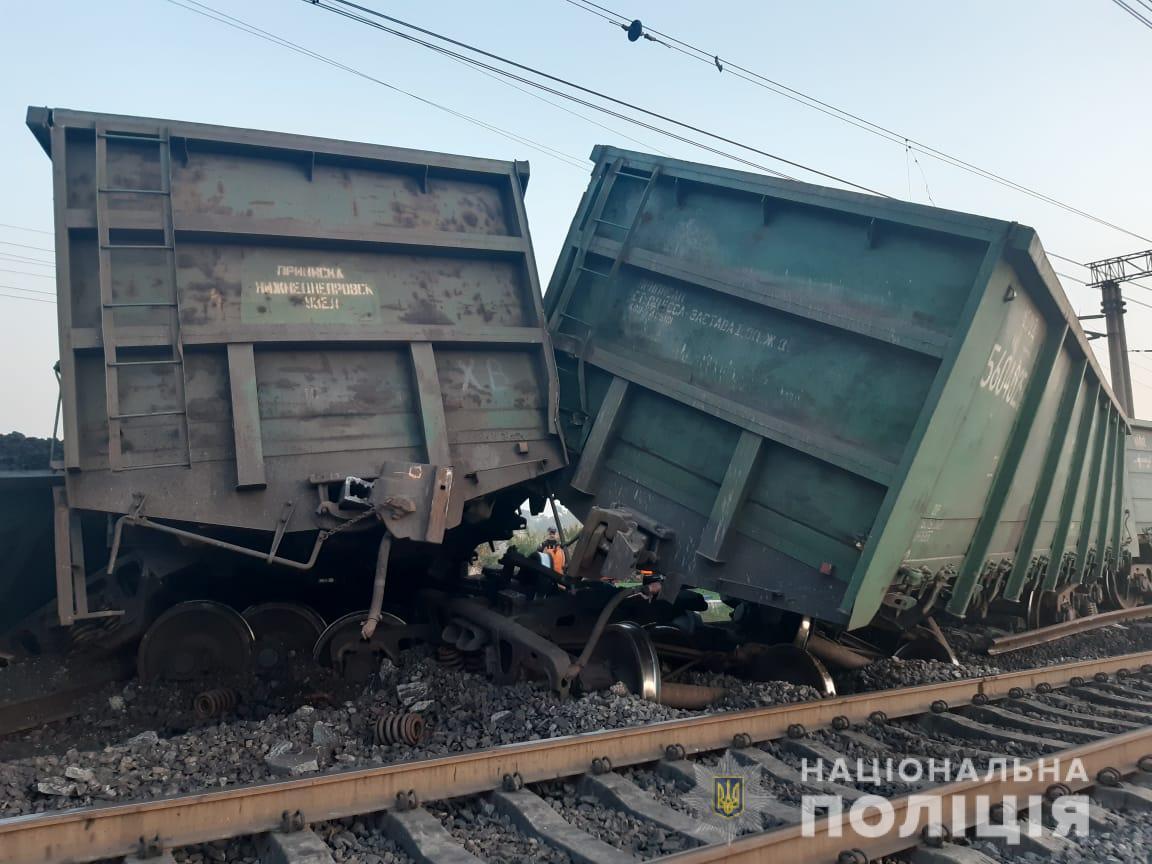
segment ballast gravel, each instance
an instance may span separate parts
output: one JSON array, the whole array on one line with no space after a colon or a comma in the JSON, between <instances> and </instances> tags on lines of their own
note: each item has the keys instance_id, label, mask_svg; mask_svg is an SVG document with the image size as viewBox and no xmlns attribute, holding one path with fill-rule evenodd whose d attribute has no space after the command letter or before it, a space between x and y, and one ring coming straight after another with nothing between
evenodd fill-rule
<instances>
[{"instance_id":1,"label":"ballast gravel","mask_svg":"<svg viewBox=\"0 0 1152 864\"><path fill-rule=\"evenodd\" d=\"M252 838L239 838L231 840L190 846L172 850L173 857L177 864L260 864L260 855Z\"/></svg>"},{"instance_id":2,"label":"ballast gravel","mask_svg":"<svg viewBox=\"0 0 1152 864\"><path fill-rule=\"evenodd\" d=\"M631 853L644 860L693 848L700 842L624 812L606 807L593 796L581 794L573 784L557 782L534 785L533 790L545 800L565 821L607 844Z\"/></svg>"},{"instance_id":3,"label":"ballast gravel","mask_svg":"<svg viewBox=\"0 0 1152 864\"><path fill-rule=\"evenodd\" d=\"M246 784L281 776L368 767L531 740L638 725L723 710L738 710L816 699L813 689L780 682L754 683L718 674L687 672L679 681L726 688L725 696L704 712L674 709L628 695L619 688L560 701L541 684L494 685L481 676L436 664L426 652L412 651L395 664L386 662L368 689L352 688L314 668L303 668L280 680L259 679L241 684L242 698L235 711L219 721L199 721L191 710L193 696L205 686L111 684L86 699L78 716L0 740L0 818L27 813ZM932 661L887 659L836 677L841 695L993 674L1152 649L1152 621L1114 626L991 659L980 652L979 639L951 634L964 664L958 666ZM371 728L382 715L417 709L431 730L418 746L374 744ZM1026 758L1041 755L1032 749L957 739L916 728L918 734L935 740L931 749L956 758L974 747ZM36 667L15 664L0 671L0 693L36 678ZM643 783L672 807L670 794ZM203 851L205 863L221 852Z\"/></svg>"},{"instance_id":4,"label":"ballast gravel","mask_svg":"<svg viewBox=\"0 0 1152 864\"><path fill-rule=\"evenodd\" d=\"M980 631L948 630L946 634L960 660L965 663L987 663L1007 672L1109 657L1152 650L1152 620L1109 625L1095 630L1065 637L1055 641L990 657L984 651L992 635L999 635L1001 631Z\"/></svg>"},{"instance_id":5,"label":"ballast gravel","mask_svg":"<svg viewBox=\"0 0 1152 864\"><path fill-rule=\"evenodd\" d=\"M939 661L919 660L903 660L899 658L887 658L872 663L860 669L834 676L839 694L844 695L951 681L969 678L976 678L999 674L1001 670L986 658L981 662L972 661L958 666Z\"/></svg>"},{"instance_id":6,"label":"ballast gravel","mask_svg":"<svg viewBox=\"0 0 1152 864\"><path fill-rule=\"evenodd\" d=\"M1119 815L1116 825L1107 830L1091 830L1085 835L1072 834L1067 838L1073 845L1054 854L1041 856L1017 847L999 846L988 841L976 839L970 843L973 847L995 861L1005 864L1143 864L1150 860L1148 848L1152 840L1152 813L1133 811Z\"/></svg>"},{"instance_id":7,"label":"ballast gravel","mask_svg":"<svg viewBox=\"0 0 1152 864\"><path fill-rule=\"evenodd\" d=\"M389 837L358 819L344 819L314 824L310 828L328 847L333 859L340 864L415 864ZM243 837L228 840L173 849L173 857L178 864L261 864L268 859L253 838Z\"/></svg>"},{"instance_id":8,"label":"ballast gravel","mask_svg":"<svg viewBox=\"0 0 1152 864\"><path fill-rule=\"evenodd\" d=\"M167 705L186 713L194 694L203 687L160 689L162 697L153 705L155 726L139 731L134 723L118 738L109 728L109 744L89 749L66 745L68 729L53 733L51 725L35 731L43 745L36 754L0 763L0 818L32 812L242 785L278 777L352 768L363 768L520 742L644 724L707 713L669 708L613 689L566 700L559 699L540 683L496 685L481 676L441 666L424 653L413 651L402 656L398 665L386 661L370 686L351 699L330 704L332 688L322 690L310 684L322 697L291 711L250 718L238 716L172 734L164 713ZM732 688L720 708L749 707L801 701L815 696L810 689L777 682L759 684L703 674L685 680ZM409 711L419 705L430 731L418 746L374 744L371 729L382 715ZM153 690L133 683L119 689L126 702L147 702Z\"/></svg>"},{"instance_id":9,"label":"ballast gravel","mask_svg":"<svg viewBox=\"0 0 1152 864\"><path fill-rule=\"evenodd\" d=\"M312 830L327 844L337 864L414 864L413 859L403 851L397 844L381 831L370 826L365 820L350 818L312 825Z\"/></svg>"},{"instance_id":10,"label":"ballast gravel","mask_svg":"<svg viewBox=\"0 0 1152 864\"><path fill-rule=\"evenodd\" d=\"M491 802L482 798L472 798L424 805L426 809L434 815L465 850L489 864L519 864L523 862L538 862L542 864L572 864L569 855L519 831L506 816L498 812Z\"/></svg>"}]
</instances>

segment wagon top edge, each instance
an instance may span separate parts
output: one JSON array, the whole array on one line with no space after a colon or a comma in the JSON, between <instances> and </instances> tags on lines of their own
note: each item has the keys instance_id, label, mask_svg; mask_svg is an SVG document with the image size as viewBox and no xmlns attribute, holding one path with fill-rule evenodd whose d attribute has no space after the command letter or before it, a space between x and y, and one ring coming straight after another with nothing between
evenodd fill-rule
<instances>
[{"instance_id":1,"label":"wagon top edge","mask_svg":"<svg viewBox=\"0 0 1152 864\"><path fill-rule=\"evenodd\" d=\"M871 194L829 187L747 171L664 157L598 143L593 148L589 159L598 166L620 161L622 165L645 171L659 170L663 177L750 194L755 194L803 206L832 210L869 219L991 243L1004 240L1004 257L1016 268L1029 291L1047 299L1052 307L1052 314L1062 316L1068 325L1070 335L1089 364L1104 393L1120 416L1130 423L1095 355L1034 228L1018 223Z\"/></svg>"},{"instance_id":2,"label":"wagon top edge","mask_svg":"<svg viewBox=\"0 0 1152 864\"><path fill-rule=\"evenodd\" d=\"M529 162L517 160L499 160L297 134L155 118L81 111L72 109L29 106L25 122L46 153L52 156L52 128L95 130L97 125L113 128L117 131L152 135L163 128L171 137L202 141L227 146L271 150L307 152L322 155L403 165L425 166L451 171L505 176L516 174L522 188L526 188L530 174Z\"/></svg>"}]
</instances>

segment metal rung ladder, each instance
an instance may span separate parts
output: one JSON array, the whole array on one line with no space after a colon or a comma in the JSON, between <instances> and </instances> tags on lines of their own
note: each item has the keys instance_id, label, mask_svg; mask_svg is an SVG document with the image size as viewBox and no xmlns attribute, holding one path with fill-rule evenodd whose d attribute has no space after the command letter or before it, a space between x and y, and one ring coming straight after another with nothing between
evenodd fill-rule
<instances>
[{"instance_id":1,"label":"metal rung ladder","mask_svg":"<svg viewBox=\"0 0 1152 864\"><path fill-rule=\"evenodd\" d=\"M191 459L187 409L187 381L180 330L179 294L176 281L175 236L171 192L171 149L167 129L153 135L110 132L98 125L95 131L96 195L96 222L99 257L100 322L105 368L109 466L114 471L147 468L191 466ZM153 301L116 301L113 295L113 254L122 250L148 251L164 256L172 297ZM149 417L179 417L183 444L182 460L157 463L126 465L123 456L123 422ZM153 367L174 366L178 388L178 408L143 412L122 412L120 370L129 367ZM117 310L132 308L169 309L170 358L121 361L119 354L120 349L154 349L156 344L142 345L119 339L116 318ZM160 201L162 242L156 245L136 243L114 244L110 230L109 199L117 197L156 196ZM140 145L155 145L159 154L160 188L130 188L110 185L108 174L108 141L122 141Z\"/></svg>"},{"instance_id":2,"label":"metal rung ladder","mask_svg":"<svg viewBox=\"0 0 1152 864\"><path fill-rule=\"evenodd\" d=\"M561 292L561 298L556 307L562 309L567 308L567 301L574 288L581 272L611 282L615 279L631 248L636 229L640 222L651 193L657 184L661 170L657 165L650 173L635 173L629 170L622 160L617 160L612 166L594 202L579 245L576 259ZM633 214L627 225L603 218L612 191L620 178L644 181L645 185ZM595 235L597 225L606 225L626 232L607 273L586 267L587 251ZM578 386L581 414L588 415L585 360L587 348L592 335L592 327L587 322L579 321L566 313L560 313L566 323L576 323L583 328L583 336L574 338L578 345L576 349Z\"/></svg>"},{"instance_id":3,"label":"metal rung ladder","mask_svg":"<svg viewBox=\"0 0 1152 864\"><path fill-rule=\"evenodd\" d=\"M574 288L581 272L610 281L615 278L630 250L636 229L640 222L650 195L660 176L660 168L656 167L649 173L633 173L618 159L611 167L595 200L579 241L577 254L565 284L561 290L561 298L557 308L566 308L566 302ZM644 181L645 185L631 219L627 225L602 218L618 178L625 178ZM587 251L595 235L597 225L607 225L626 232L607 273L586 266Z\"/></svg>"},{"instance_id":4,"label":"metal rung ladder","mask_svg":"<svg viewBox=\"0 0 1152 864\"><path fill-rule=\"evenodd\" d=\"M617 274L631 247L636 229L639 224L651 192L656 185L660 174L660 167L656 167L648 174L637 174L627 170L626 166L619 165L614 173L613 186L620 177L646 181L645 185L631 219L626 225L603 218L603 213L607 206L609 196L605 194L599 202L598 211L591 220L594 225L606 225L626 232L618 251L607 274L584 267L584 259L580 261L579 270L611 281Z\"/></svg>"}]
</instances>

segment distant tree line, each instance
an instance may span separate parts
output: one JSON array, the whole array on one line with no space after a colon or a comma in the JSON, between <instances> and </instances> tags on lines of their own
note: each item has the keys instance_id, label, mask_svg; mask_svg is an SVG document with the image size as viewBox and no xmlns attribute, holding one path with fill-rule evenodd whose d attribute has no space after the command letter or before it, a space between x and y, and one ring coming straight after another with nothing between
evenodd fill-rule
<instances>
[{"instance_id":1,"label":"distant tree line","mask_svg":"<svg viewBox=\"0 0 1152 864\"><path fill-rule=\"evenodd\" d=\"M47 469L49 465L50 440L46 438L30 437L17 432L0 434L0 471L29 470ZM56 441L55 452L58 458L62 451L62 442Z\"/></svg>"}]
</instances>

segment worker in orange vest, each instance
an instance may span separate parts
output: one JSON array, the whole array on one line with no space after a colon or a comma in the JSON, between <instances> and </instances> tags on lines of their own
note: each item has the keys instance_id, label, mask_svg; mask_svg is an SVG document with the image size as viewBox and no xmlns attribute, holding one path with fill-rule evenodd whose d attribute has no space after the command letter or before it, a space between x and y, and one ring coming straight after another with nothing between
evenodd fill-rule
<instances>
[{"instance_id":1,"label":"worker in orange vest","mask_svg":"<svg viewBox=\"0 0 1152 864\"><path fill-rule=\"evenodd\" d=\"M558 530L554 527L549 527L547 531L547 536L539 551L550 559L552 569L556 572L564 574L567 561L566 552L559 541Z\"/></svg>"}]
</instances>

